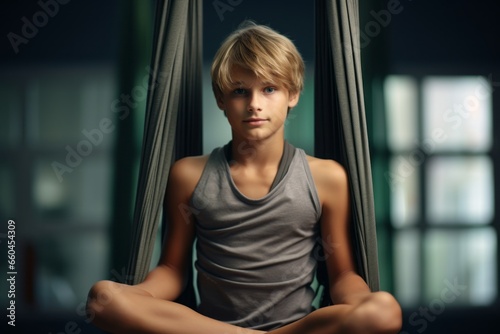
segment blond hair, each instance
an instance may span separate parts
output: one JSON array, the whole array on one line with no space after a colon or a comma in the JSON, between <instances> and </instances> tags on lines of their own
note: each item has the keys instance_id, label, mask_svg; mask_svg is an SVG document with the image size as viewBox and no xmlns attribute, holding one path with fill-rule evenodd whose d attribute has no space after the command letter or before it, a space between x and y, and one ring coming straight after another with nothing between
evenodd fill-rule
<instances>
[{"instance_id":1,"label":"blond hair","mask_svg":"<svg viewBox=\"0 0 500 334\"><path fill-rule=\"evenodd\" d=\"M236 65L252 71L257 77L265 81L283 85L292 94L299 93L303 90L304 72L304 62L299 52L291 40L266 26L256 24L250 21L245 21L237 30L227 37L215 55L211 69L212 85L214 93L217 97L232 86L231 72L232 67Z\"/></svg>"}]
</instances>

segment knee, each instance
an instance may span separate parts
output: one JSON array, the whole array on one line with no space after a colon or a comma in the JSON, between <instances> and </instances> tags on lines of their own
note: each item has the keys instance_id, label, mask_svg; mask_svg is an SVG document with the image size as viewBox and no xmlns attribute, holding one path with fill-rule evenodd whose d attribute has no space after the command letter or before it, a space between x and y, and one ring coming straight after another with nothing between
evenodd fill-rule
<instances>
[{"instance_id":1,"label":"knee","mask_svg":"<svg viewBox=\"0 0 500 334\"><path fill-rule=\"evenodd\" d=\"M398 333L402 325L402 312L399 304L393 296L386 292L374 292L361 305L357 307L354 313L356 313L355 317L361 322L364 322L369 333Z\"/></svg>"},{"instance_id":2,"label":"knee","mask_svg":"<svg viewBox=\"0 0 500 334\"><path fill-rule=\"evenodd\" d=\"M126 300L121 292L123 291L123 285L112 281L103 280L94 284L90 290L88 295L86 307L86 314L89 322L100 323L112 313L114 313L118 310L123 310L126 306Z\"/></svg>"}]
</instances>

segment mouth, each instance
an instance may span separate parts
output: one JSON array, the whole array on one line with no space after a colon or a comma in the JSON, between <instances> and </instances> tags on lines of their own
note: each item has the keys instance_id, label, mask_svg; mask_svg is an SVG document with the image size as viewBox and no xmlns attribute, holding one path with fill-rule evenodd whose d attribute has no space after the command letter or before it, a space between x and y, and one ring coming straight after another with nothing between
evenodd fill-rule
<instances>
[{"instance_id":1,"label":"mouth","mask_svg":"<svg viewBox=\"0 0 500 334\"><path fill-rule=\"evenodd\" d=\"M268 119L260 118L248 118L250 119L245 119L243 122L250 125L260 125L268 121Z\"/></svg>"}]
</instances>

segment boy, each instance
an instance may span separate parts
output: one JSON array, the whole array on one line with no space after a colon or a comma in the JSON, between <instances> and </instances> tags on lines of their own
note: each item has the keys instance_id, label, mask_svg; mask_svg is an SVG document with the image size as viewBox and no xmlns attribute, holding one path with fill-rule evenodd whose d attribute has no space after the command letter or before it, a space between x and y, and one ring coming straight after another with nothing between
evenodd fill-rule
<instances>
[{"instance_id":1,"label":"boy","mask_svg":"<svg viewBox=\"0 0 500 334\"><path fill-rule=\"evenodd\" d=\"M232 129L232 141L224 147L215 149L210 155L180 159L171 167L165 199L165 207L169 223L166 240L159 265L138 285L128 286L108 281L97 282L91 290L88 307L96 325L112 333L272 333L276 334L355 333L397 333L401 325L401 310L395 299L386 292L371 292L361 277L355 273L350 243L348 217L349 200L347 176L343 168L335 161L312 158L284 141L284 124L289 110L297 105L303 84L304 62L291 41L268 27L248 23L229 36L216 54L212 67L212 84L218 107L223 110ZM334 305L314 310L311 305L314 296L310 286L316 269L315 244L320 234L328 254L325 258L329 281L329 291ZM191 263L191 249L196 237L198 284L200 303L196 311L174 302L184 289L187 271ZM186 215L185 207L190 207L190 214Z\"/></svg>"}]
</instances>

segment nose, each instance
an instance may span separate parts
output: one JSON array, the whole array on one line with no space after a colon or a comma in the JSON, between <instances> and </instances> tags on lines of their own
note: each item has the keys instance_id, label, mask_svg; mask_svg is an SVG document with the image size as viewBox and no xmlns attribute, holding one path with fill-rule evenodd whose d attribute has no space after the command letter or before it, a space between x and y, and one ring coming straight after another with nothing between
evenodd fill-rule
<instances>
[{"instance_id":1,"label":"nose","mask_svg":"<svg viewBox=\"0 0 500 334\"><path fill-rule=\"evenodd\" d=\"M248 112L257 112L262 111L262 106L261 104L262 102L258 93L254 92L252 92L249 97L249 99L247 109Z\"/></svg>"}]
</instances>

